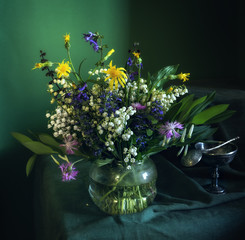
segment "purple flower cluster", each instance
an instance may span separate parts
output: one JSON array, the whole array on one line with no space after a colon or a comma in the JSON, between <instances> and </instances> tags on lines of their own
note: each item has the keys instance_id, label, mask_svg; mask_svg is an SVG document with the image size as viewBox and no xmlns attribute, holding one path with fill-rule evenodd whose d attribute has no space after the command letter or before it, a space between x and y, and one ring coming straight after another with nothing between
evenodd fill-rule
<instances>
[{"instance_id":1,"label":"purple flower cluster","mask_svg":"<svg viewBox=\"0 0 245 240\"><path fill-rule=\"evenodd\" d=\"M84 36L85 41L90 43L90 45L92 45L95 52L98 52L99 50L99 46L97 42L98 36L95 34L91 32L87 33L89 34L83 34Z\"/></svg>"},{"instance_id":2,"label":"purple flower cluster","mask_svg":"<svg viewBox=\"0 0 245 240\"><path fill-rule=\"evenodd\" d=\"M138 136L140 137L136 138L136 143L138 146L140 151L142 151L147 145L147 136L145 135L141 135L143 136Z\"/></svg>"},{"instance_id":3,"label":"purple flower cluster","mask_svg":"<svg viewBox=\"0 0 245 240\"><path fill-rule=\"evenodd\" d=\"M108 116L111 116L112 113L115 113L116 109L117 111L121 106L122 99L117 96L111 92L107 93L106 92L102 92L102 93L99 97L101 101L101 108L99 110L102 115L105 112L107 112Z\"/></svg>"},{"instance_id":4,"label":"purple flower cluster","mask_svg":"<svg viewBox=\"0 0 245 240\"><path fill-rule=\"evenodd\" d=\"M80 86L74 94L73 93L73 98L71 104L76 109L81 109L82 105L84 105L87 100L88 102L89 98L89 97L85 90L87 86L86 82L81 88Z\"/></svg>"},{"instance_id":5,"label":"purple flower cluster","mask_svg":"<svg viewBox=\"0 0 245 240\"><path fill-rule=\"evenodd\" d=\"M163 110L163 106L157 101L153 101L155 102L152 102L151 112L154 117L158 120L163 120L164 113Z\"/></svg>"}]
</instances>

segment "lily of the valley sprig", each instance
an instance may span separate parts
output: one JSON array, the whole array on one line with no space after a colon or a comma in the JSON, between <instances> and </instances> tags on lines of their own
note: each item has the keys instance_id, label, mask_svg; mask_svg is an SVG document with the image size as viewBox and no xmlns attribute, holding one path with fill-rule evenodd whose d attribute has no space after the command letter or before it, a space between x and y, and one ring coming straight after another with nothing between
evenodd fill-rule
<instances>
[{"instance_id":1,"label":"lily of the valley sprig","mask_svg":"<svg viewBox=\"0 0 245 240\"><path fill-rule=\"evenodd\" d=\"M112 58L116 53L115 49L107 50L107 46L101 42L105 38L98 33L89 32L82 35L83 41L90 46L93 51L98 57L98 61L87 72L88 76L81 76L81 70L84 60L75 68L71 56L71 34L64 34L64 46L67 52L67 58L56 62L47 60L45 51L40 52L41 61L35 64L34 69L41 69L46 72L46 76L50 78L47 89L51 96L51 104L56 103L55 109L46 113L48 121L48 128L52 135L38 135L38 139L34 141L20 134L15 133L14 136L24 145L34 152L33 156L28 162L28 170L32 166L36 155L50 153L53 159L60 167L64 181L75 179L77 175L74 164L69 161L67 155L78 155L83 159L95 161L101 166L107 164L119 164L129 168L138 161L143 161L150 156L173 146L180 147L179 154L186 154L189 146L195 142L209 137L215 130L210 124L221 121L232 115L233 111L227 110L228 105L222 104L207 108L216 94L212 93L197 100L194 95L188 95L188 88L183 84L189 80L190 73L177 73L179 64L165 67L152 76L149 72L146 77L142 76L147 66L143 66L143 57L138 43L134 43L125 62L125 67L118 65ZM38 143L39 152L32 146ZM58 162L65 160L63 165ZM59 160L53 154L58 154Z\"/></svg>"}]
</instances>

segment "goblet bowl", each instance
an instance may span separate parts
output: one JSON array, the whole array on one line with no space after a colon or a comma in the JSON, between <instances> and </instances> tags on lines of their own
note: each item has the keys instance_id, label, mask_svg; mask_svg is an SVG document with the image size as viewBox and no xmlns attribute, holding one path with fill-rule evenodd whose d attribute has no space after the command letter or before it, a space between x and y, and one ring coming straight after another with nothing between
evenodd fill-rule
<instances>
[{"instance_id":1,"label":"goblet bowl","mask_svg":"<svg viewBox=\"0 0 245 240\"><path fill-rule=\"evenodd\" d=\"M234 158L238 150L237 146L233 143L229 143L229 144L208 152L203 151L202 161L207 165L212 167L212 179L211 184L205 185L204 188L209 192L215 194L222 194L226 193L226 189L218 184L219 172L219 167L229 164ZM222 141L206 141L208 142L199 143L195 144L195 148L199 150L203 150L208 149L214 147L223 143Z\"/></svg>"}]
</instances>

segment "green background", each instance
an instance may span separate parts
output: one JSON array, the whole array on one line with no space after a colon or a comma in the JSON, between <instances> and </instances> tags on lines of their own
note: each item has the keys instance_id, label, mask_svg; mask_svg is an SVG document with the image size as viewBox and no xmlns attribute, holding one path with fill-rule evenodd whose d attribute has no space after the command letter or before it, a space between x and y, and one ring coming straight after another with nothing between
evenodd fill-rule
<instances>
[{"instance_id":1,"label":"green background","mask_svg":"<svg viewBox=\"0 0 245 240\"><path fill-rule=\"evenodd\" d=\"M128 50L136 40L140 45L144 67L143 74L154 73L163 66L180 63L180 71L191 73L191 81L187 84L196 86L244 89L244 73L243 69L245 49L244 44L244 4L242 0L181 0L173 1L105 0L54 0L0 0L0 36L1 48L0 77L1 81L0 94L0 150L1 172L1 206L5 223L3 233L8 235L8 239L12 239L17 236L32 240L34 235L33 197L33 174L27 179L25 175L25 164L31 154L13 139L10 133L16 131L25 133L29 129L33 131L46 131L46 123L45 112L51 108L49 95L46 91L48 80L42 71L37 70L31 71L34 64L39 61L39 50L47 51L47 59L54 61L61 61L66 58L62 35L71 33L71 52L74 65L78 66L81 59L87 58L82 71L84 77L99 57L86 42L81 39L82 33L98 31L105 36L104 42L117 51L113 55L114 63L119 66L124 66L128 54Z\"/></svg>"}]
</instances>

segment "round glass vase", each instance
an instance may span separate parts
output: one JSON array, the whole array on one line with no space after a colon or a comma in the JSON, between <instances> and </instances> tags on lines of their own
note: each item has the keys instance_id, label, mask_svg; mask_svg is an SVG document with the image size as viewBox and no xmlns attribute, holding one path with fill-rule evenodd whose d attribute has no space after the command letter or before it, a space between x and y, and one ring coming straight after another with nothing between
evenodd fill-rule
<instances>
[{"instance_id":1,"label":"round glass vase","mask_svg":"<svg viewBox=\"0 0 245 240\"><path fill-rule=\"evenodd\" d=\"M147 159L143 161L135 163L129 168L119 165L108 164L101 167L94 163L91 168L89 174L90 178L89 193L94 203L103 211L111 215L119 215L140 212L149 206L153 201L157 192L156 186L157 172L154 162L150 159Z\"/></svg>"}]
</instances>

